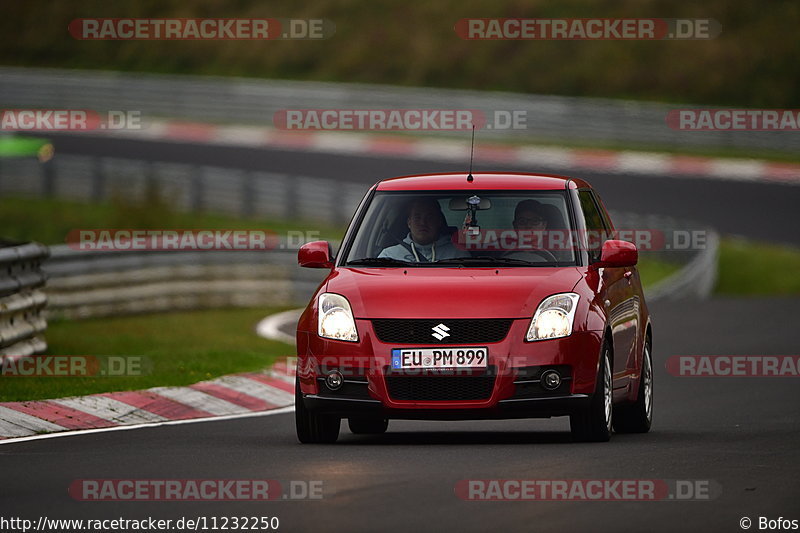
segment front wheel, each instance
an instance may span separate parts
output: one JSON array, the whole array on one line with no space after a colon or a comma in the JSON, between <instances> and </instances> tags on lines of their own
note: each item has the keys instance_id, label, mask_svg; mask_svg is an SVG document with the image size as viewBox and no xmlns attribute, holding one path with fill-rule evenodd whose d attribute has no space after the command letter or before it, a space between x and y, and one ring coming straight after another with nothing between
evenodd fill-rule
<instances>
[{"instance_id":1,"label":"front wheel","mask_svg":"<svg viewBox=\"0 0 800 533\"><path fill-rule=\"evenodd\" d=\"M298 378L296 378L295 393L295 415L297 438L302 443L334 443L338 439L341 422L340 418L332 415L328 415L316 412L307 408L304 404Z\"/></svg>"},{"instance_id":2,"label":"front wheel","mask_svg":"<svg viewBox=\"0 0 800 533\"><path fill-rule=\"evenodd\" d=\"M593 442L608 442L611 436L613 411L612 402L612 384L611 349L606 341L603 346L602 356L599 366L595 392L588 407L581 411L570 416L570 423L572 436L576 441Z\"/></svg>"},{"instance_id":3,"label":"front wheel","mask_svg":"<svg viewBox=\"0 0 800 533\"><path fill-rule=\"evenodd\" d=\"M648 338L645 345L638 393L636 402L630 405L619 406L614 415L614 429L619 433L645 433L649 431L652 423L653 395L653 377L651 347L651 343Z\"/></svg>"}]
</instances>

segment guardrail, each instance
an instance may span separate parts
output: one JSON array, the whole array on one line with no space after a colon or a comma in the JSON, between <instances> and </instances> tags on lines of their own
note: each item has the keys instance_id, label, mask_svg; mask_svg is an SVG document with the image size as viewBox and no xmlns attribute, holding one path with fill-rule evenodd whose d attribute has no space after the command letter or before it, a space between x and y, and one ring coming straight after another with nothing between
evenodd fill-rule
<instances>
[{"instance_id":1,"label":"guardrail","mask_svg":"<svg viewBox=\"0 0 800 533\"><path fill-rule=\"evenodd\" d=\"M20 195L52 197L97 202L114 198L124 198L126 202L146 200L149 188L172 207L181 211L209 211L250 218L313 220L339 226L347 222L370 185L322 178L218 167L114 158L62 154L43 165L34 159L18 159L0 160L0 193Z\"/></svg>"},{"instance_id":2,"label":"guardrail","mask_svg":"<svg viewBox=\"0 0 800 533\"><path fill-rule=\"evenodd\" d=\"M265 251L173 251L169 252L81 251L62 245L51 247L51 258L45 265L48 281L48 316L77 319L93 317L194 309L232 307L289 306L303 304L325 276L321 270L300 269L296 265L296 251L284 241L276 249Z\"/></svg>"},{"instance_id":3,"label":"guardrail","mask_svg":"<svg viewBox=\"0 0 800 533\"><path fill-rule=\"evenodd\" d=\"M779 132L688 132L669 129L665 117L670 110L688 106L620 100L495 92L340 83L330 83L75 70L0 67L0 105L10 108L90 109L98 111L117 110L139 110L145 123L148 118L168 117L195 121L271 125L275 111L288 109L470 109L483 111L493 121L494 111L518 111L526 113L525 129L484 129L480 136L487 139L509 137L542 142L620 143L630 148L660 146L674 149L692 146L752 148L756 147L793 151L800 149L800 137Z\"/></svg>"},{"instance_id":4,"label":"guardrail","mask_svg":"<svg viewBox=\"0 0 800 533\"><path fill-rule=\"evenodd\" d=\"M41 289L44 285L46 278L41 269L41 264L48 255L48 248L38 243L17 244L0 241L0 358L24 356L42 352L47 348L43 335L47 324L42 312L47 302L47 298Z\"/></svg>"}]
</instances>

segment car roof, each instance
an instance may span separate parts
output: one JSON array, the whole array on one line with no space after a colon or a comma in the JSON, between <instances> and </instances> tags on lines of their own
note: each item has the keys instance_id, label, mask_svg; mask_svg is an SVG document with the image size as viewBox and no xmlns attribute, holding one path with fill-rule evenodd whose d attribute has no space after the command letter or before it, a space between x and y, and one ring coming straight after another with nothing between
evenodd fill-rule
<instances>
[{"instance_id":1,"label":"car roof","mask_svg":"<svg viewBox=\"0 0 800 533\"><path fill-rule=\"evenodd\" d=\"M490 190L558 190L581 188L592 188L589 184L583 180L559 175L516 172L473 172L473 181L468 181L466 172L411 175L391 178L380 181L376 185L376 189L380 191L456 190L473 190L477 189Z\"/></svg>"}]
</instances>

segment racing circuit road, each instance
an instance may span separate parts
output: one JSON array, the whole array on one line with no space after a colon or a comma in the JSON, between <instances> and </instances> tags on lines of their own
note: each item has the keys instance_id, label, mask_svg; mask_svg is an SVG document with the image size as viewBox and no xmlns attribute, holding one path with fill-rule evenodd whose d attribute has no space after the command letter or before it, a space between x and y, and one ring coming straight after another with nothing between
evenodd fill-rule
<instances>
[{"instance_id":1,"label":"racing circuit road","mask_svg":"<svg viewBox=\"0 0 800 533\"><path fill-rule=\"evenodd\" d=\"M747 515L758 530L758 517L800 519L800 388L793 378L687 378L668 375L664 363L670 355L797 355L797 298L716 298L703 302L655 302L650 305L654 323L655 413L654 429L646 435L614 435L608 444L571 443L567 419L475 422L393 422L384 436L354 436L344 427L338 444L302 446L295 441L292 413L229 420L128 430L0 445L2 516L78 518L170 518L206 516L278 516L283 531L503 531L741 531L739 520ZM611 209L672 214L710 223L722 232L799 243L793 223L800 188L790 186L580 173L597 187ZM722 490L714 499L693 501L623 502L464 502L453 493L457 481L468 479L591 479L708 480ZM129 157L139 153L233 166L252 165L268 170L368 180L403 173L441 170L443 165L412 161L314 154L295 159L297 154L254 149L251 157L242 157L241 149L162 145L153 148L137 141L89 142L87 138L57 137L59 152L103 152ZM184 503L176 502L77 502L66 491L75 479L131 479L261 479L323 481L323 499L308 501Z\"/></svg>"}]
</instances>

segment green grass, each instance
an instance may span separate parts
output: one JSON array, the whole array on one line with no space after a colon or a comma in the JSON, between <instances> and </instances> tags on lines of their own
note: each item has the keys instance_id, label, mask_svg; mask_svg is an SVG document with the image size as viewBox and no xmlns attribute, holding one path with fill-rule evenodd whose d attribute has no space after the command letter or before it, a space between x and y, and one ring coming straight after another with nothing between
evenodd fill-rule
<instances>
[{"instance_id":1,"label":"green grass","mask_svg":"<svg viewBox=\"0 0 800 533\"><path fill-rule=\"evenodd\" d=\"M261 318L281 310L265 308L182 312L126 317L54 322L49 324L46 336L50 355L141 356L150 372L140 376L110 377L10 377L0 378L0 401L18 401L53 398L125 390L135 390L164 385L187 385L230 373L256 371L267 367L279 357L296 354L293 347L279 342L263 339L255 334L254 327Z\"/></svg>"},{"instance_id":2,"label":"green grass","mask_svg":"<svg viewBox=\"0 0 800 533\"><path fill-rule=\"evenodd\" d=\"M637 266L642 284L645 287L650 286L676 272L681 268L681 264L662 261L644 256L640 254Z\"/></svg>"},{"instance_id":3,"label":"green grass","mask_svg":"<svg viewBox=\"0 0 800 533\"><path fill-rule=\"evenodd\" d=\"M800 249L793 247L753 242L737 239L723 239L720 247L719 264L719 277L715 290L717 294L749 296L762 295L800 295Z\"/></svg>"},{"instance_id":4,"label":"green grass","mask_svg":"<svg viewBox=\"0 0 800 533\"><path fill-rule=\"evenodd\" d=\"M0 200L0 238L24 241L33 240L46 244L64 244L67 233L75 229L189 229L271 230L284 237L287 231L319 232L321 239L338 240L343 236L344 229L309 221L287 221L238 218L210 213L194 213L173 211L156 198L140 203L129 203L118 200L94 204L63 200L22 197L5 197Z\"/></svg>"}]
</instances>

